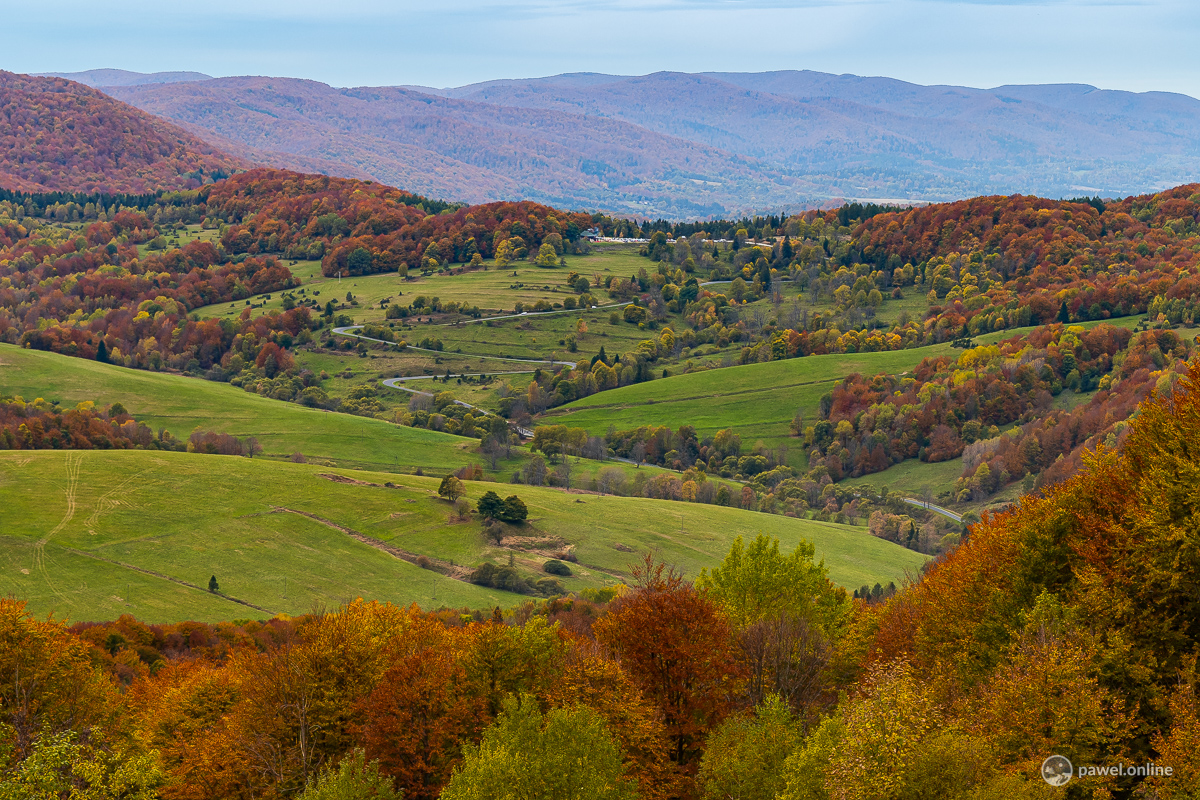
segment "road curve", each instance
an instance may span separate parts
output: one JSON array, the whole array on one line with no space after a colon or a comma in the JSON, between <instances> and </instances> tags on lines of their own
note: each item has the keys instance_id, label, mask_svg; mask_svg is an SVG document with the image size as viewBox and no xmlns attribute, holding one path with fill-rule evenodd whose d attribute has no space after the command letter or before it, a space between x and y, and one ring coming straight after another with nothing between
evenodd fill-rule
<instances>
[{"instance_id":1,"label":"road curve","mask_svg":"<svg viewBox=\"0 0 1200 800\"><path fill-rule=\"evenodd\" d=\"M910 498L903 498L905 503L929 510L953 520L957 522L961 523L963 518L961 515L939 506L922 501Z\"/></svg>"}]
</instances>

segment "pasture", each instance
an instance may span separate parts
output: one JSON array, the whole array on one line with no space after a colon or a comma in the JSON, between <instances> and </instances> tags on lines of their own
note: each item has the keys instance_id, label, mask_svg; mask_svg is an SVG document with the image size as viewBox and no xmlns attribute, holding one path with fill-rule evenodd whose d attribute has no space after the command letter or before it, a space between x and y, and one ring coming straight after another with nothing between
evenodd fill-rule
<instances>
[{"instance_id":1,"label":"pasture","mask_svg":"<svg viewBox=\"0 0 1200 800\"><path fill-rule=\"evenodd\" d=\"M512 606L528 600L525 596L475 586L396 556L386 549L425 559L454 575L487 561L511 565L536 578L550 551L571 550L577 559L564 587L572 591L622 582L647 550L692 576L720 561L736 536L775 535L788 552L803 538L812 542L834 581L846 587L900 580L918 570L926 557L866 534L864 528L748 512L730 508L467 481L467 498L474 503L486 490L518 494L529 507L529 520L496 545L485 539L477 516L458 522L450 505L436 496L437 479L234 457L143 451L12 451L0 454L0 487L6 498L0 512L0 591L28 599L32 612L74 619L111 619L125 612L151 622L197 619L264 618L279 613L300 613L362 597L431 608ZM206 591L210 575L217 578L221 594Z\"/></svg>"}]
</instances>

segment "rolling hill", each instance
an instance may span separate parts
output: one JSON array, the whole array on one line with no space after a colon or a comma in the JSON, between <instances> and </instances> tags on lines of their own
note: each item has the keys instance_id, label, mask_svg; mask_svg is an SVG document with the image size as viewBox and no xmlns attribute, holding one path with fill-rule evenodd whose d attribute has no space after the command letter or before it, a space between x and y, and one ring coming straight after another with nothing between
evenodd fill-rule
<instances>
[{"instance_id":1,"label":"rolling hill","mask_svg":"<svg viewBox=\"0 0 1200 800\"><path fill-rule=\"evenodd\" d=\"M59 191L142 194L162 189L183 189L245 167L246 163L222 152L170 123L152 116L82 84L54 77L33 77L0 71L0 187L27 192Z\"/></svg>"},{"instance_id":2,"label":"rolling hill","mask_svg":"<svg viewBox=\"0 0 1200 800\"><path fill-rule=\"evenodd\" d=\"M572 549L578 560L564 585L574 591L620 582L643 551L652 550L692 575L719 562L736 536L773 535L790 551L803 538L814 543L835 582L847 587L901 580L918 570L927 557L869 535L865 528L748 512L724 507L565 492L554 489L467 481L467 497L474 503L485 491L517 492L530 508L530 520L498 545L488 544L478 522L453 519L453 508L437 496L438 479L232 457L137 451L21 451L0 455L0 485L13 500L0 511L0 593L25 597L34 611L79 619L113 618L124 612L152 621L268 616L277 612L301 613L321 604L332 606L361 597L431 608L515 606L527 596L476 586L460 579L480 562L513 563L535 577L554 550ZM224 596L204 591L210 574L218 576Z\"/></svg>"},{"instance_id":3,"label":"rolling hill","mask_svg":"<svg viewBox=\"0 0 1200 800\"><path fill-rule=\"evenodd\" d=\"M733 154L617 120L547 110L525 109L442 97L400 88L337 89L317 82L294 79L245 77L189 83L106 88L112 95L228 146L231 141L252 150L245 153L287 166L299 158L340 163L339 174L365 172L377 180L426 195L472 202L521 198L570 207L601 207L635 211L645 202L676 217L717 213L740 196L747 205L773 205L798 199L790 182L769 168Z\"/></svg>"}]
</instances>

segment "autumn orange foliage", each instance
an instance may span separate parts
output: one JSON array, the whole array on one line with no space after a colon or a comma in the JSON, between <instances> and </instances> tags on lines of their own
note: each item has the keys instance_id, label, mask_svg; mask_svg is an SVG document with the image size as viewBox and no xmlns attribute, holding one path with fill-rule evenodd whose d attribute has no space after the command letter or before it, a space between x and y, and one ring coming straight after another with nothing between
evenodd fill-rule
<instances>
[{"instance_id":1,"label":"autumn orange foliage","mask_svg":"<svg viewBox=\"0 0 1200 800\"><path fill-rule=\"evenodd\" d=\"M151 193L160 189L182 189L201 185L205 176L228 174L247 164L214 148L174 125L116 100L96 90L62 78L36 77L0 71L0 186L23 191L65 191Z\"/></svg>"}]
</instances>

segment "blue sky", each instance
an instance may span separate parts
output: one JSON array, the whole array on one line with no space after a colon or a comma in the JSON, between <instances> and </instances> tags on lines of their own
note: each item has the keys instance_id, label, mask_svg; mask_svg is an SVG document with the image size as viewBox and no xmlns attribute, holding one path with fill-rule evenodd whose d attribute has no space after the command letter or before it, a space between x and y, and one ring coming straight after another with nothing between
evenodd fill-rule
<instances>
[{"instance_id":1,"label":"blue sky","mask_svg":"<svg viewBox=\"0 0 1200 800\"><path fill-rule=\"evenodd\" d=\"M195 70L214 75L277 75L308 78L340 86L413 84L451 86L497 78L519 78L580 71L637 74L659 71L753 71L792 69L888 76L925 84L940 83L986 87L1010 83L1082 82L1113 89L1174 91L1200 96L1200 4L1178 0L801 0L602 0L558 2L543 0L424 2L369 0L210 0L198 5L137 0L56 0L51 14L43 4L25 2L6 10L0 68L23 72L72 71L108 66L138 71Z\"/></svg>"}]
</instances>

